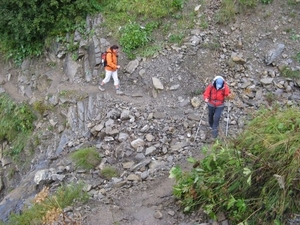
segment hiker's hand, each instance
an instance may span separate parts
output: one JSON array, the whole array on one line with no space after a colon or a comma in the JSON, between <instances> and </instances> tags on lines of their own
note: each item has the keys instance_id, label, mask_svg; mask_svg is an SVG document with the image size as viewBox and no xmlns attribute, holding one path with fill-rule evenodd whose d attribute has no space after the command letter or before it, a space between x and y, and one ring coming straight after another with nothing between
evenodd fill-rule
<instances>
[{"instance_id":1,"label":"hiker's hand","mask_svg":"<svg viewBox=\"0 0 300 225\"><path fill-rule=\"evenodd\" d=\"M120 67L120 65L117 65L117 69L121 68Z\"/></svg>"},{"instance_id":2,"label":"hiker's hand","mask_svg":"<svg viewBox=\"0 0 300 225\"><path fill-rule=\"evenodd\" d=\"M226 98L228 100L233 100L234 98L234 94L230 93Z\"/></svg>"},{"instance_id":3,"label":"hiker's hand","mask_svg":"<svg viewBox=\"0 0 300 225\"><path fill-rule=\"evenodd\" d=\"M207 98L203 101L208 102L210 100Z\"/></svg>"}]
</instances>

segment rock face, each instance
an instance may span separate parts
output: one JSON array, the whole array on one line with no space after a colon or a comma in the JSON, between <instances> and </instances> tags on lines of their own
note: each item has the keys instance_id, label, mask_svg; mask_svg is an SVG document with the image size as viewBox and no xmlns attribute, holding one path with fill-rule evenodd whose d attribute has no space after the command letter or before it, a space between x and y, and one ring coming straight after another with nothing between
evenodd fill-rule
<instances>
[{"instance_id":1,"label":"rock face","mask_svg":"<svg viewBox=\"0 0 300 225\"><path fill-rule=\"evenodd\" d=\"M95 206L85 206L86 224L97 224L101 213L103 224L110 224L121 221L125 224L169 224L162 222L193 224L201 222L202 215L194 214L191 219L174 209L174 200L171 196L171 182L166 176L171 167L184 161L189 156L201 157L201 150L209 132L206 120L207 112L203 110L202 94L206 86L211 82L215 75L223 75L235 97L224 111L220 125L220 138L234 137L242 131L248 118L248 113L261 107L272 107L272 104L299 106L299 79L285 78L280 71L281 66L288 66L295 71L299 70L299 63L294 58L300 47L299 42L293 42L285 35L278 35L279 30L283 32L287 23L298 29L297 19L291 20L284 17L279 22L274 13L262 23L255 14L250 18L240 18L228 27L212 27L206 30L191 29L182 46L174 44L167 45L156 55L150 59L145 58L128 61L121 55L119 59L124 69L119 71L123 96L116 95L110 82L103 93L97 90L103 68L99 67L101 53L113 44L101 36L100 25L103 17L87 18L88 28L95 30L94 35L88 40L83 39L77 32L74 36L74 41L80 45L77 59L66 53L60 44L54 44L51 52L46 53L46 61L56 67L46 67L47 63L36 64L33 60L24 62L20 71L14 71L9 67L1 68L0 93L6 92L16 99L27 100L32 104L39 100L56 109L47 111L37 123L35 134L39 141L34 149L36 153L30 163L29 171L18 169L9 158L3 156L2 150L10 147L7 143L1 143L1 158L2 166L0 184L1 197L0 208L0 218L5 221L11 211L19 211L23 205L31 204L30 200L44 184L54 189L62 183L70 183L77 180L84 180ZM94 146L102 158L101 164L91 171L77 169L68 156L75 150ZM119 172L120 176L107 180L101 176L101 170L106 166L114 166ZM18 175L15 179L8 179L8 173L13 167ZM216 37L218 37L218 50L210 49ZM262 26L276 28L267 34ZM226 218L221 218L216 224L226 224ZM136 212L130 210L127 204L135 205ZM78 212L74 209L69 216L73 216ZM276 8L275 11L283 12L281 8ZM153 197L152 191L160 195ZM196 141L192 139L197 132ZM227 119L229 129L227 134Z\"/></svg>"}]
</instances>

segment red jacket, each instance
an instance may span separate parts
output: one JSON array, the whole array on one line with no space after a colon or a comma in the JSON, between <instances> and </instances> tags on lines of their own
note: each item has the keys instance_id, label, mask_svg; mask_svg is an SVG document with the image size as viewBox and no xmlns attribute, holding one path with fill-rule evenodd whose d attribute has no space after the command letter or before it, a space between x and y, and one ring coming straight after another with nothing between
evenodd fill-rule
<instances>
[{"instance_id":1,"label":"red jacket","mask_svg":"<svg viewBox=\"0 0 300 225\"><path fill-rule=\"evenodd\" d=\"M208 103L214 106L219 106L223 104L225 100L225 96L226 97L230 94L230 90L227 84L224 81L224 84L222 88L218 90L216 88L214 83L209 85L208 86L205 90L203 95L204 99L209 99Z\"/></svg>"}]
</instances>

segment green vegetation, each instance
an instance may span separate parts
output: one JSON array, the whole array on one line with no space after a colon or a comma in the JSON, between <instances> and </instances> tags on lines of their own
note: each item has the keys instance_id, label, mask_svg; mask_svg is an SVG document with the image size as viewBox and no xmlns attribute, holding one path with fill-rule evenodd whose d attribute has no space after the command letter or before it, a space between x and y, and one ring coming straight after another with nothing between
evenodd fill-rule
<instances>
[{"instance_id":1,"label":"green vegetation","mask_svg":"<svg viewBox=\"0 0 300 225\"><path fill-rule=\"evenodd\" d=\"M299 78L300 76L300 71L298 70L293 70L289 67L287 66L283 66L285 67L280 68L281 75L284 77L291 78Z\"/></svg>"},{"instance_id":2,"label":"green vegetation","mask_svg":"<svg viewBox=\"0 0 300 225\"><path fill-rule=\"evenodd\" d=\"M0 51L5 54L6 58L13 58L16 63L20 64L24 58L32 56L40 56L42 52L45 48L51 48L51 44L55 40L59 42L65 46L67 50L71 52L78 49L78 44L73 42L72 36L75 30L79 31L83 35L88 35L85 28L87 15L100 12L104 15L105 19L103 26L108 27L107 32L113 32L115 38L119 39L124 50L128 57L133 58L137 48L144 48L147 43L151 44L151 33L160 23L164 17L172 15L183 8L185 0L156 0L150 1L144 0L134 1L126 0L122 1L114 0L102 0L104 1L90 0L86 1L80 0L73 2L66 0L59 1L55 0L50 1L32 0L26 1L22 0L13 2L5 0L0 3L1 16L0 14ZM71 58L76 59L78 56L74 53ZM139 21L132 23L129 21Z\"/></svg>"},{"instance_id":3,"label":"green vegetation","mask_svg":"<svg viewBox=\"0 0 300 225\"><path fill-rule=\"evenodd\" d=\"M71 154L71 158L75 161L76 167L84 169L93 169L100 164L101 160L101 158L95 147L91 147L89 148L79 149Z\"/></svg>"},{"instance_id":4,"label":"green vegetation","mask_svg":"<svg viewBox=\"0 0 300 225\"><path fill-rule=\"evenodd\" d=\"M130 22L130 23L124 26L120 31L121 34L120 39L120 43L122 47L124 52L130 57L128 58L134 58L133 51L137 49L137 48L141 48L146 47L147 43L151 41L151 33L153 29L156 26L146 25L146 27L142 27L138 24L135 22Z\"/></svg>"},{"instance_id":5,"label":"green vegetation","mask_svg":"<svg viewBox=\"0 0 300 225\"><path fill-rule=\"evenodd\" d=\"M146 0L138 0L134 1L128 0L90 0L86 1L82 0L73 1L65 0L60 1L56 0L49 1L35 0L26 0L15 1L3 0L0 4L0 9L2 13L0 15L0 51L8 58L13 58L17 63L21 63L24 58L32 56L40 56L43 50L51 48L52 44L56 41L62 44L69 52L73 52L72 59L77 60L79 55L75 52L78 48L78 43L74 43L73 33L76 30L84 36L90 35L93 31L92 29L88 35L86 32L86 16L97 13L102 13L105 19L101 25L104 33L119 41L122 48L128 58L132 59L139 55L146 57L152 56L161 49L162 44L155 36L155 31L160 28L164 31L158 35L166 35L160 39L167 39L172 43L176 43L180 44L185 36L186 30L194 27L197 13L189 9L185 9L185 4L186 0L154 0L150 1ZM259 4L270 4L273 0L223 0L220 10L216 15L215 22L222 24L227 24L235 19L236 14L255 7ZM208 28L210 23L204 15L200 16L200 26L204 29ZM202 4L201 10L205 10L207 0L202 0L198 3ZM164 24L164 18L169 18L168 25ZM289 0L289 4L296 4L295 0ZM291 38L298 38L298 36L294 36Z\"/></svg>"},{"instance_id":6,"label":"green vegetation","mask_svg":"<svg viewBox=\"0 0 300 225\"><path fill-rule=\"evenodd\" d=\"M103 12L105 19L104 26L106 26L110 32L120 30L117 32L113 32L114 38L119 39L122 49L131 60L138 55L147 56L151 56L161 49L160 43L156 43L152 33L161 26L163 18L173 15L177 12L180 13L184 5L185 0L167 0L163 1L157 0L150 1L144 0L134 1L126 0L122 1L114 0L106 0L101 3L103 7ZM184 20L181 15L177 20L177 22ZM109 13L112 11L116 13ZM185 23L189 25L189 22ZM130 22L135 21L137 22Z\"/></svg>"},{"instance_id":7,"label":"green vegetation","mask_svg":"<svg viewBox=\"0 0 300 225\"><path fill-rule=\"evenodd\" d=\"M102 169L100 173L103 178L107 179L111 179L113 177L117 177L119 175L117 169L112 167L106 167Z\"/></svg>"},{"instance_id":8,"label":"green vegetation","mask_svg":"<svg viewBox=\"0 0 300 225\"><path fill-rule=\"evenodd\" d=\"M275 95L271 92L270 92L265 95L265 99L269 106L272 106L273 103L276 102L277 99Z\"/></svg>"},{"instance_id":9,"label":"green vegetation","mask_svg":"<svg viewBox=\"0 0 300 225\"><path fill-rule=\"evenodd\" d=\"M271 0L262 0L260 1L264 4L269 4L273 1Z\"/></svg>"},{"instance_id":10,"label":"green vegetation","mask_svg":"<svg viewBox=\"0 0 300 225\"><path fill-rule=\"evenodd\" d=\"M262 109L253 115L253 119L248 125L246 130L237 138L225 146L217 141L209 152L206 147L207 156L202 160L197 160L191 157L188 161L194 164L191 171L184 172L177 166L171 169L170 173L170 177L175 178L176 183L173 187L173 193L181 202L185 212L188 212L200 207L212 218L216 218L217 212L224 212L228 218L235 224L245 225L264 224L284 224L284 221L300 211L300 190L299 192L300 180L299 168L300 162L300 143L299 139L300 131L300 112L298 108L290 108L286 109L274 108L271 110Z\"/></svg>"},{"instance_id":11,"label":"green vegetation","mask_svg":"<svg viewBox=\"0 0 300 225\"><path fill-rule=\"evenodd\" d=\"M16 156L22 151L26 144L34 128L33 122L36 118L32 110L29 105L24 103L20 104L16 103L5 94L0 94L0 141L8 141L11 146L11 149L5 151L5 154L8 154L12 156Z\"/></svg>"},{"instance_id":12,"label":"green vegetation","mask_svg":"<svg viewBox=\"0 0 300 225\"><path fill-rule=\"evenodd\" d=\"M9 219L7 225L22 225L45 224L53 224L56 222L60 221L59 225L60 224L66 224L65 217L66 219L66 215L63 211L67 206L71 206L78 202L86 202L89 197L87 193L83 191L83 183L73 184L63 186L59 188L54 196L49 196L49 188L44 188L35 198L33 204L29 207L23 210L22 214L12 214Z\"/></svg>"},{"instance_id":13,"label":"green vegetation","mask_svg":"<svg viewBox=\"0 0 300 225\"><path fill-rule=\"evenodd\" d=\"M236 14L241 13L250 9L250 10L256 7L259 3L265 4L269 4L273 1L271 0L223 0L222 3L221 7L219 11L216 16L216 21L221 24L227 24L234 21L235 19Z\"/></svg>"},{"instance_id":14,"label":"green vegetation","mask_svg":"<svg viewBox=\"0 0 300 225\"><path fill-rule=\"evenodd\" d=\"M7 58L12 58L20 63L26 56L37 56L41 55L46 39L50 37L63 37L67 33L75 31L76 28L80 32L85 23L86 16L100 10L100 7L96 0L79 0L75 1L63 0L58 1L58 0L45 1L41 0L20 0L16 1L6 0L1 0L0 5L0 50L4 52Z\"/></svg>"},{"instance_id":15,"label":"green vegetation","mask_svg":"<svg viewBox=\"0 0 300 225\"><path fill-rule=\"evenodd\" d=\"M88 94L87 93L83 94L84 93L79 93L78 91L74 90L63 90L59 92L59 96L62 97L66 98L75 99L75 100L80 101L88 97Z\"/></svg>"},{"instance_id":16,"label":"green vegetation","mask_svg":"<svg viewBox=\"0 0 300 225\"><path fill-rule=\"evenodd\" d=\"M50 106L45 104L45 103L41 101L37 101L33 103L33 109L37 112L42 115L48 110L52 109L53 107Z\"/></svg>"},{"instance_id":17,"label":"green vegetation","mask_svg":"<svg viewBox=\"0 0 300 225\"><path fill-rule=\"evenodd\" d=\"M299 64L300 62L300 52L298 52L295 57L296 60Z\"/></svg>"},{"instance_id":18,"label":"green vegetation","mask_svg":"<svg viewBox=\"0 0 300 225\"><path fill-rule=\"evenodd\" d=\"M300 40L300 35L296 33L294 29L291 29L291 35L290 39L294 41L296 41Z\"/></svg>"}]
</instances>

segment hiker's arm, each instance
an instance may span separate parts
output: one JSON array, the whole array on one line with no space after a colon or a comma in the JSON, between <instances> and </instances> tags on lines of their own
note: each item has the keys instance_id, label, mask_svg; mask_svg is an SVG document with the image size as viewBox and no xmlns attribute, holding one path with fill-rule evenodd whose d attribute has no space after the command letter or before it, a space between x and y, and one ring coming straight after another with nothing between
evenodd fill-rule
<instances>
[{"instance_id":1,"label":"hiker's arm","mask_svg":"<svg viewBox=\"0 0 300 225\"><path fill-rule=\"evenodd\" d=\"M208 86L205 90L205 92L203 94L203 98L205 102L208 102L209 101L210 91L210 86Z\"/></svg>"},{"instance_id":2,"label":"hiker's arm","mask_svg":"<svg viewBox=\"0 0 300 225\"><path fill-rule=\"evenodd\" d=\"M231 96L231 92L227 84L226 84L224 88L225 88L224 93L224 97L229 97L230 94Z\"/></svg>"},{"instance_id":3,"label":"hiker's arm","mask_svg":"<svg viewBox=\"0 0 300 225\"><path fill-rule=\"evenodd\" d=\"M112 54L110 51L107 55L107 65L114 70L118 69L120 67L114 62L113 57L117 57L112 55L114 54Z\"/></svg>"},{"instance_id":4,"label":"hiker's arm","mask_svg":"<svg viewBox=\"0 0 300 225\"><path fill-rule=\"evenodd\" d=\"M227 85L225 88L225 98L226 100L230 100L234 99L234 95L231 91ZM226 92L226 88L227 86L227 90Z\"/></svg>"}]
</instances>

